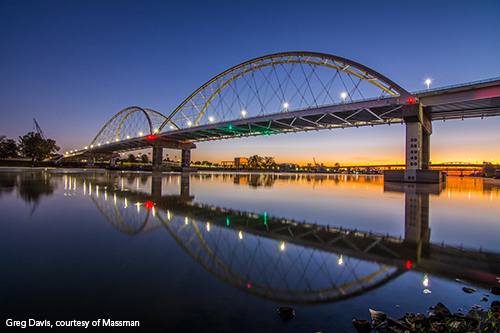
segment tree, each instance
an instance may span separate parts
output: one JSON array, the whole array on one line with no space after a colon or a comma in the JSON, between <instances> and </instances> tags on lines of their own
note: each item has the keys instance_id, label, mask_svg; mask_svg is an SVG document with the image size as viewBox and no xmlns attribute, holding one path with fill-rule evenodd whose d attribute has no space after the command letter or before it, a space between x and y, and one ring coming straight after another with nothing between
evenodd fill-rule
<instances>
[{"instance_id":1,"label":"tree","mask_svg":"<svg viewBox=\"0 0 500 333\"><path fill-rule=\"evenodd\" d=\"M261 165L263 159L261 156L257 155L253 155L248 158L248 165L255 168L259 168Z\"/></svg>"},{"instance_id":2,"label":"tree","mask_svg":"<svg viewBox=\"0 0 500 333\"><path fill-rule=\"evenodd\" d=\"M485 177L493 177L495 174L495 166L493 164L489 163L487 164L485 164L483 168L483 173Z\"/></svg>"},{"instance_id":3,"label":"tree","mask_svg":"<svg viewBox=\"0 0 500 333\"><path fill-rule=\"evenodd\" d=\"M131 154L129 154L127 158L127 161L132 163L136 162L136 158L135 155Z\"/></svg>"},{"instance_id":4,"label":"tree","mask_svg":"<svg viewBox=\"0 0 500 333\"><path fill-rule=\"evenodd\" d=\"M39 133L30 132L20 138L19 147L21 154L25 157L31 157L31 162L34 163L35 161L39 162L46 158L50 157L50 153L56 153L60 148L57 146L55 141L51 139L43 139Z\"/></svg>"},{"instance_id":5,"label":"tree","mask_svg":"<svg viewBox=\"0 0 500 333\"><path fill-rule=\"evenodd\" d=\"M262 159L261 160L261 165L267 169L276 165L276 163L274 159L274 157L267 156Z\"/></svg>"},{"instance_id":6,"label":"tree","mask_svg":"<svg viewBox=\"0 0 500 333\"><path fill-rule=\"evenodd\" d=\"M18 156L19 148L14 140L10 139L6 139L6 137L2 135L1 137L0 135L0 159L3 159L11 157L16 157Z\"/></svg>"},{"instance_id":7,"label":"tree","mask_svg":"<svg viewBox=\"0 0 500 333\"><path fill-rule=\"evenodd\" d=\"M146 154L142 154L144 155L141 155L141 162L147 164L145 163L149 163L149 160L147 155Z\"/></svg>"}]
</instances>

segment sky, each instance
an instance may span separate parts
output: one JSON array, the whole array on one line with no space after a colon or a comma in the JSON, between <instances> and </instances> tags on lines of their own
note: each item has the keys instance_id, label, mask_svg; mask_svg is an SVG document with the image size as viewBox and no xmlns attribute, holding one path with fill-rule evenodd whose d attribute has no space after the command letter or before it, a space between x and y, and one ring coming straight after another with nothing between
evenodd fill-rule
<instances>
[{"instance_id":1,"label":"sky","mask_svg":"<svg viewBox=\"0 0 500 333\"><path fill-rule=\"evenodd\" d=\"M140 106L168 115L189 95L208 80L232 66L263 55L286 51L310 51L326 53L350 59L378 71L410 92L426 89L425 79L432 78L431 88L492 78L500 75L500 0L405 1L401 0L353 1L280 1L204 1L54 0L0 0L0 134L15 139L34 129L32 117L36 119L46 136L55 140L63 152L86 147L103 126L118 112L130 106ZM312 163L314 157L319 164L404 163L405 125L371 127L223 140L201 143L192 152L192 160L225 161L253 155L273 156L277 162ZM463 161L500 163L500 116L490 118L434 122L431 143L431 162ZM181 152L164 150L173 158Z\"/></svg>"}]
</instances>

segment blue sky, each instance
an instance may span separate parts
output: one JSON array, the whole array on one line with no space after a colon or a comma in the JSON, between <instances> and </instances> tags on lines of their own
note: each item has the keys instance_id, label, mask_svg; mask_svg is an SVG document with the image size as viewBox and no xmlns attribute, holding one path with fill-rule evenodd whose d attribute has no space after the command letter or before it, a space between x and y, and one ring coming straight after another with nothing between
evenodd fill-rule
<instances>
[{"instance_id":1,"label":"blue sky","mask_svg":"<svg viewBox=\"0 0 500 333\"><path fill-rule=\"evenodd\" d=\"M62 151L85 147L110 118L125 107L136 106L153 109L167 115L199 86L226 69L250 59L271 53L299 50L322 52L348 58L372 68L393 80L410 92L425 89L424 80L429 77L433 80L432 86L437 87L500 76L500 1L314 1L76 1L45 1L0 0L0 134L16 139L33 128L32 117L36 118L46 135L56 140ZM372 128L351 129L228 140L198 144L192 160L231 160L234 156L264 155L275 156L278 161L306 162L315 157L321 163L356 163L404 160L404 126L381 126ZM500 160L500 121L498 117L481 120L451 121L435 123L431 143L432 161Z\"/></svg>"}]
</instances>

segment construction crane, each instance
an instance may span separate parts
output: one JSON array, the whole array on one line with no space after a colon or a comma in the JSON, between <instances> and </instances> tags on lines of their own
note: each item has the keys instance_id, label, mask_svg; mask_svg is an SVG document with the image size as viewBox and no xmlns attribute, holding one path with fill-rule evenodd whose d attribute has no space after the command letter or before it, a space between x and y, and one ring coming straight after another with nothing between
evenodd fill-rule
<instances>
[{"instance_id":1,"label":"construction crane","mask_svg":"<svg viewBox=\"0 0 500 333\"><path fill-rule=\"evenodd\" d=\"M38 124L35 118L33 118L34 123L33 130L37 132L43 140L46 140L46 138L43 131L42 130Z\"/></svg>"}]
</instances>

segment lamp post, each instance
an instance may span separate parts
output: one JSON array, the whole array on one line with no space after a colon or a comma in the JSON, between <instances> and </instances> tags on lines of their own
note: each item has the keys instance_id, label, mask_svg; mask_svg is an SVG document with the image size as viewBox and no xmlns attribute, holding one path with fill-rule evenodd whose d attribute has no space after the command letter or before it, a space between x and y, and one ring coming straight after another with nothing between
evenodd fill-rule
<instances>
[{"instance_id":1,"label":"lamp post","mask_svg":"<svg viewBox=\"0 0 500 333\"><path fill-rule=\"evenodd\" d=\"M431 79L427 79L426 78L425 83L427 86L427 91L429 91L429 88L431 81L432 83Z\"/></svg>"}]
</instances>

